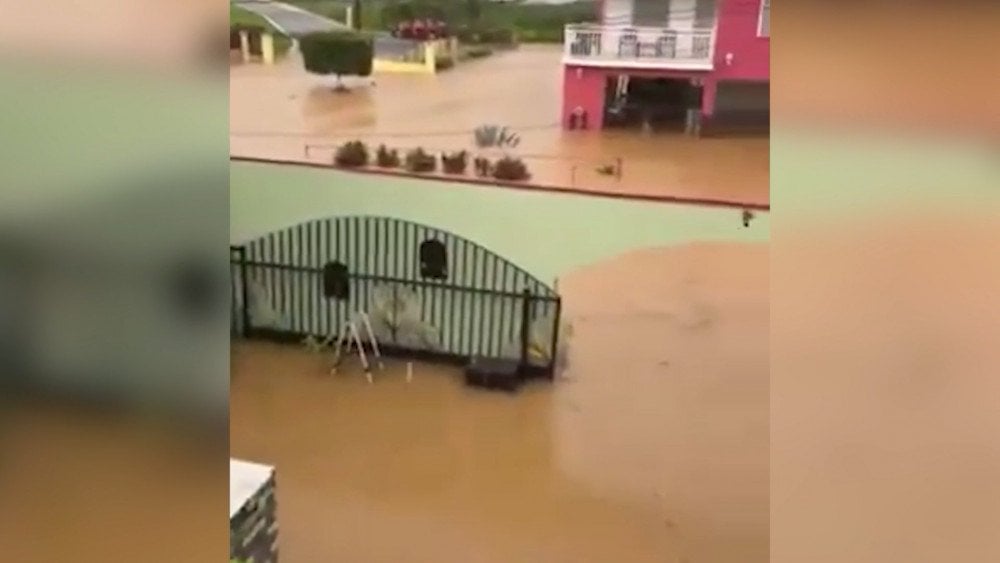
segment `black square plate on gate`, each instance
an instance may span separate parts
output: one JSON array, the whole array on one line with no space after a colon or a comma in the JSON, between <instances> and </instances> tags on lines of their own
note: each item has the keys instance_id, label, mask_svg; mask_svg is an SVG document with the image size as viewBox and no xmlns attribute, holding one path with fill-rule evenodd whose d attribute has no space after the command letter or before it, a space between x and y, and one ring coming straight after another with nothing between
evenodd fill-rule
<instances>
[{"instance_id":1,"label":"black square plate on gate","mask_svg":"<svg viewBox=\"0 0 1000 563\"><path fill-rule=\"evenodd\" d=\"M518 361L499 358L477 357L472 358L465 372L465 380L467 385L511 392L517 391L521 383L519 372L519 365Z\"/></svg>"}]
</instances>

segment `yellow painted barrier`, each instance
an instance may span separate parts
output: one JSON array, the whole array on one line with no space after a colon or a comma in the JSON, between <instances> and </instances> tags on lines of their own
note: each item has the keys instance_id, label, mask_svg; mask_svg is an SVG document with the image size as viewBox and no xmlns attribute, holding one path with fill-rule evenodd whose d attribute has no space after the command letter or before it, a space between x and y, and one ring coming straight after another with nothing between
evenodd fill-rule
<instances>
[{"instance_id":1,"label":"yellow painted barrier","mask_svg":"<svg viewBox=\"0 0 1000 563\"><path fill-rule=\"evenodd\" d=\"M260 57L260 61L266 64L271 65L275 63L276 58L274 36L269 33L263 33L259 35ZM250 33L245 30L240 30L239 33L241 58L244 63L249 63L254 61L257 57L251 51L251 40Z\"/></svg>"},{"instance_id":2,"label":"yellow painted barrier","mask_svg":"<svg viewBox=\"0 0 1000 563\"><path fill-rule=\"evenodd\" d=\"M261 43L262 59L265 64L272 65L275 61L275 57L274 38L272 34L264 33L261 38Z\"/></svg>"},{"instance_id":3,"label":"yellow painted barrier","mask_svg":"<svg viewBox=\"0 0 1000 563\"><path fill-rule=\"evenodd\" d=\"M437 54L444 52L453 61L457 60L458 45L456 38L429 41L422 44L422 60L409 61L403 60L374 58L373 63L373 72L383 73L435 74L437 70L436 65Z\"/></svg>"}]
</instances>

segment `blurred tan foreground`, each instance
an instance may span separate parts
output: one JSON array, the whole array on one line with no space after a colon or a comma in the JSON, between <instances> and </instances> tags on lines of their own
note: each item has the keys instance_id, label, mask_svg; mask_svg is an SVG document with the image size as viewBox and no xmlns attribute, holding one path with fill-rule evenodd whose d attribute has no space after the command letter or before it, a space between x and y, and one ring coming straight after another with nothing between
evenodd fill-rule
<instances>
[{"instance_id":1,"label":"blurred tan foreground","mask_svg":"<svg viewBox=\"0 0 1000 563\"><path fill-rule=\"evenodd\" d=\"M206 87L205 59L212 30L217 34L219 59L224 57L225 7L216 3L157 0L147 2L43 0L29 3L0 0L0 185L0 510L0 560L20 563L225 562L228 528L222 517L227 487L227 449L185 410L157 418L75 407L47 400L16 403L6 384L31 380L26 364L66 367L66 382L82 389L119 376L134 390L152 381L168 391L187 386L178 396L190 397L191 369L173 369L180 348L194 365L212 344L193 351L184 338L201 339L172 332L177 308L160 289L172 264L159 259L176 247L177 231L191 231L195 208L221 228L210 245L225 249L227 207L184 205L182 221L174 215L180 197L148 205L142 192L159 177L176 186L207 186L186 173L213 159L212 138L217 139L217 163L225 168L224 73L215 98ZM60 365L59 359L40 355L53 340L44 320L11 316L29 308L50 313L77 306L68 316L94 322L60 327L61 337L76 333L75 346L65 337L52 346L85 363ZM11 252L47 237L46 252L64 251L42 286L24 277ZM122 193L137 206L124 214L117 196ZM113 263L112 269L86 269L66 257L92 265ZM148 298L136 299L134 288L148 288ZM211 119L212 106L222 109L222 120ZM69 233L52 229L43 221L54 221ZM115 206L110 219L94 217ZM16 230L21 237L14 246L10 234ZM127 233L110 237L115 227ZM46 372L48 384L59 378ZM164 382L163 373L179 376ZM107 302L107 314L96 313Z\"/></svg>"},{"instance_id":2,"label":"blurred tan foreground","mask_svg":"<svg viewBox=\"0 0 1000 563\"><path fill-rule=\"evenodd\" d=\"M806 137L818 138L806 125L820 123L835 133L804 155L793 140L772 151L771 358L771 562L776 563L1000 561L1000 491L994 479L1000 469L1000 291L1000 163L995 142L1000 126L1000 78L994 49L1000 16L996 3L792 2L778 6L773 20L772 97L776 124L800 123ZM957 136L983 139L993 147L955 146Z\"/></svg>"},{"instance_id":3,"label":"blurred tan foreground","mask_svg":"<svg viewBox=\"0 0 1000 563\"><path fill-rule=\"evenodd\" d=\"M984 213L946 216L930 211L866 216L850 227L799 229L775 242L772 266L771 475L771 560L777 563L797 562L990 561L1000 556L1000 539L994 531L1000 522L1000 490L994 480L1000 465L1000 349L997 345L1000 328L1000 263L996 259L1000 238L994 207L992 217Z\"/></svg>"},{"instance_id":4,"label":"blurred tan foreground","mask_svg":"<svg viewBox=\"0 0 1000 563\"><path fill-rule=\"evenodd\" d=\"M94 563L110 561L164 563L188 560L193 563L225 561L228 553L227 533L224 518L228 481L226 449L210 442L200 444L177 432L176 423L141 417L84 411L66 407L33 403L18 405L4 412L0 462L0 538L5 560L25 563L63 561Z\"/></svg>"}]
</instances>

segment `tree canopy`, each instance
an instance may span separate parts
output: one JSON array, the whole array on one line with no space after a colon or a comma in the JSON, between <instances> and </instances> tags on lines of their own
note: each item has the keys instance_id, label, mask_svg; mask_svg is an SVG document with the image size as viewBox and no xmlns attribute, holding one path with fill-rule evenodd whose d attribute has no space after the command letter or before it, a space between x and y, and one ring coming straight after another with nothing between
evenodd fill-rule
<instances>
[{"instance_id":1,"label":"tree canopy","mask_svg":"<svg viewBox=\"0 0 1000 563\"><path fill-rule=\"evenodd\" d=\"M314 33L301 37L299 43L306 71L316 74L344 76L342 75L368 76L372 73L373 41L369 36L353 32L336 31Z\"/></svg>"}]
</instances>

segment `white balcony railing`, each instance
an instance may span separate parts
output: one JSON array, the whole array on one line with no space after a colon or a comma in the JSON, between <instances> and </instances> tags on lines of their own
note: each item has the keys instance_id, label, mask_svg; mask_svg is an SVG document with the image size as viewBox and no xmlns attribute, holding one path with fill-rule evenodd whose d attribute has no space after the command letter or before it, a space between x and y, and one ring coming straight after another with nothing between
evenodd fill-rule
<instances>
[{"instance_id":1,"label":"white balcony railing","mask_svg":"<svg viewBox=\"0 0 1000 563\"><path fill-rule=\"evenodd\" d=\"M564 63L600 66L616 66L638 68L692 70L711 70L713 65L714 29L687 30L653 27L641 27L617 25L571 24L565 27Z\"/></svg>"}]
</instances>

